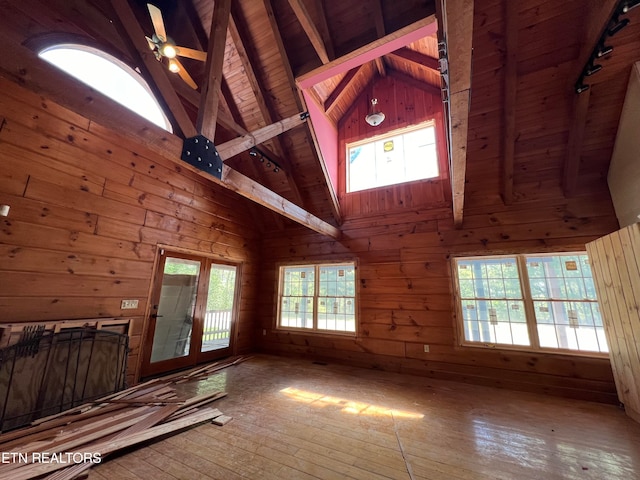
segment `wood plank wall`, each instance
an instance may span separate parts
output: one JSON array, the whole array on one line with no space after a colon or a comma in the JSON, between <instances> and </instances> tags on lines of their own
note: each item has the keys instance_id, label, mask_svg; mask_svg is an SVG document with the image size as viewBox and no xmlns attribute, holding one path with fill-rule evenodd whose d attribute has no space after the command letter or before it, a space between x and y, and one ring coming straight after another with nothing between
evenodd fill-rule
<instances>
[{"instance_id":1,"label":"wood plank wall","mask_svg":"<svg viewBox=\"0 0 640 480\"><path fill-rule=\"evenodd\" d=\"M260 305L259 348L266 352L309 357L395 371L411 372L434 377L615 403L617 398L609 359L545 353L532 353L458 346L455 328L450 258L454 255L567 251L585 250L585 243L617 229L617 223L608 193L567 199L562 196L559 175L551 189L546 181L533 185L517 185L521 194L512 206L504 206L499 195L499 150L486 151L474 138L499 143L492 135L501 114L500 108L493 108L470 120L472 135L470 142L468 177L472 188L467 191L463 229L455 229L450 209L437 201L430 205L423 197L422 203L398 202L391 205L379 201L374 211L351 208L342 226L343 236L340 240L331 240L301 229L268 234L263 244ZM356 337L285 333L275 329L277 266L289 262L310 262L354 258L358 263L358 292L359 316ZM340 128L341 139L347 137L346 128L356 128L346 121ZM397 108L395 124L403 125L403 109ZM493 103L499 104L500 89L495 89ZM429 353L424 352L424 344L430 345Z\"/></svg>"},{"instance_id":2,"label":"wood plank wall","mask_svg":"<svg viewBox=\"0 0 640 480\"><path fill-rule=\"evenodd\" d=\"M252 350L251 336L255 297L257 249L252 246L257 235L252 224L253 206L246 200L177 166L146 148L7 80L0 78L0 203L11 206L9 217L0 217L0 318L6 323L98 317L135 316L129 362L129 383L137 378L138 359L144 327L144 318L158 243L243 264L237 349L240 353ZM136 310L120 310L121 299L137 299L139 303ZM132 122L142 122L132 113Z\"/></svg>"},{"instance_id":3,"label":"wood plank wall","mask_svg":"<svg viewBox=\"0 0 640 480\"><path fill-rule=\"evenodd\" d=\"M628 415L640 423L640 224L636 223L588 244L587 248L592 266L611 354L611 360L619 398L624 405Z\"/></svg>"}]
</instances>

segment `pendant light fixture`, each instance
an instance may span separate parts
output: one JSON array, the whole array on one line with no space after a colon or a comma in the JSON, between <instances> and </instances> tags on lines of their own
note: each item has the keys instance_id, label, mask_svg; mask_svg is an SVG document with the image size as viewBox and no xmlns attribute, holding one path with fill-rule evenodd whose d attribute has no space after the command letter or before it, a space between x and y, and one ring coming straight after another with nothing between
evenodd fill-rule
<instances>
[{"instance_id":1,"label":"pendant light fixture","mask_svg":"<svg viewBox=\"0 0 640 480\"><path fill-rule=\"evenodd\" d=\"M383 122L385 118L385 114L378 110L377 105L378 101L377 98L371 98L371 109L370 114L366 115L365 120L369 125L373 126L377 126Z\"/></svg>"}]
</instances>

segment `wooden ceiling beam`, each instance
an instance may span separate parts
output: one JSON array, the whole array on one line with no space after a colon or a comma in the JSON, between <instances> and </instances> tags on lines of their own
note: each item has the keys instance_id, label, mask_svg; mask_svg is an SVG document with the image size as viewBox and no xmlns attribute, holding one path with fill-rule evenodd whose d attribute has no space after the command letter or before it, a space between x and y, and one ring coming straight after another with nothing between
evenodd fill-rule
<instances>
[{"instance_id":1,"label":"wooden ceiling beam","mask_svg":"<svg viewBox=\"0 0 640 480\"><path fill-rule=\"evenodd\" d=\"M386 76L386 68L384 60L384 57L379 57L374 60L374 61L376 68L377 72L378 70L379 75L383 77Z\"/></svg>"},{"instance_id":2,"label":"wooden ceiling beam","mask_svg":"<svg viewBox=\"0 0 640 480\"><path fill-rule=\"evenodd\" d=\"M381 0L374 0L372 3L373 10L373 14L376 31L377 38L383 38L386 34L386 28L384 22L384 16L382 8ZM381 55L380 57L376 58L375 61L376 68L380 76L386 76L386 69L384 59Z\"/></svg>"},{"instance_id":3,"label":"wooden ceiling beam","mask_svg":"<svg viewBox=\"0 0 640 480\"><path fill-rule=\"evenodd\" d=\"M302 27L323 64L326 64L332 60L329 56L326 45L309 12L302 0L289 0L289 3Z\"/></svg>"},{"instance_id":4,"label":"wooden ceiling beam","mask_svg":"<svg viewBox=\"0 0 640 480\"><path fill-rule=\"evenodd\" d=\"M447 0L444 6L444 10L441 16L444 20L443 34L447 45L449 100L448 105L450 132L450 161L451 171L453 214L454 223L457 228L462 228L464 203L467 155L467 146L470 100L472 47L474 8L474 0Z\"/></svg>"},{"instance_id":5,"label":"wooden ceiling beam","mask_svg":"<svg viewBox=\"0 0 640 480\"><path fill-rule=\"evenodd\" d=\"M246 136L251 134L244 127L238 123L225 104L226 95L222 94L218 110L217 123L227 130L240 136ZM266 155L280 165L282 171L287 174L287 180L289 185L295 187L294 198L297 204L303 206L298 189L294 181L291 177L291 171L293 168L287 159L272 151L265 145L261 145L260 148ZM176 79L174 83L178 94L191 104L197 108L199 105L200 94L186 85L182 80Z\"/></svg>"},{"instance_id":6,"label":"wooden ceiling beam","mask_svg":"<svg viewBox=\"0 0 640 480\"><path fill-rule=\"evenodd\" d=\"M177 170L186 169L210 181L230 190L298 223L319 233L335 238L339 238L340 230L251 179L223 164L222 178L218 179L180 159L183 144L182 139L164 130L81 82L70 77L62 71L38 58L36 54L27 48L7 40L0 31L0 46L7 53L2 60L2 74L18 85L54 101L82 116L91 120L90 131L98 136L107 134L110 139L116 134L172 162Z\"/></svg>"},{"instance_id":7,"label":"wooden ceiling beam","mask_svg":"<svg viewBox=\"0 0 640 480\"><path fill-rule=\"evenodd\" d=\"M511 0L503 0L503 8L505 31L504 37L505 47L505 62L503 90L504 99L503 106L503 133L502 138L503 142L502 163L502 198L506 206L513 203L513 186L514 164L516 134L515 125L515 116L517 93L517 52L518 30L518 3Z\"/></svg>"},{"instance_id":8,"label":"wooden ceiling beam","mask_svg":"<svg viewBox=\"0 0 640 480\"><path fill-rule=\"evenodd\" d=\"M577 181L579 173L580 161L588 111L590 100L590 88L580 94L574 94L573 99L571 119L567 149L565 157L563 173L563 192L566 198L574 195L577 185Z\"/></svg>"},{"instance_id":9,"label":"wooden ceiling beam","mask_svg":"<svg viewBox=\"0 0 640 480\"><path fill-rule=\"evenodd\" d=\"M262 83L259 81L257 72L254 68L255 56L253 51L245 39L248 37L244 25L236 8L232 8L229 29L232 40L237 51L253 93L255 97L262 116L266 124L272 124L276 116L273 108L267 101L268 97L263 90ZM297 185L295 171L291 162L288 157L286 146L280 137L274 138L274 147L278 153L264 151L282 166L284 171L288 173L286 178L289 187L292 192L294 200L300 205L304 205L303 197ZM262 146L263 151L267 148Z\"/></svg>"},{"instance_id":10,"label":"wooden ceiling beam","mask_svg":"<svg viewBox=\"0 0 640 480\"><path fill-rule=\"evenodd\" d=\"M242 136L216 146L219 155L224 161L240 153L248 150L255 146L273 138L280 134L306 122L307 118L306 113L297 114L261 128Z\"/></svg>"},{"instance_id":11,"label":"wooden ceiling beam","mask_svg":"<svg viewBox=\"0 0 640 480\"><path fill-rule=\"evenodd\" d=\"M390 56L406 60L420 67L429 69L438 73L440 73L439 68L439 61L438 59L421 53L410 49L406 46L389 53Z\"/></svg>"},{"instance_id":12,"label":"wooden ceiling beam","mask_svg":"<svg viewBox=\"0 0 640 480\"><path fill-rule=\"evenodd\" d=\"M231 0L216 0L214 5L205 70L205 80L201 88L201 97L196 126L197 131L213 142L215 133L222 76L225 46L231 6Z\"/></svg>"},{"instance_id":13,"label":"wooden ceiling beam","mask_svg":"<svg viewBox=\"0 0 640 480\"><path fill-rule=\"evenodd\" d=\"M296 80L292 70L276 20L271 0L263 0L263 4L269 21L273 37L283 62L283 66L291 90L297 106L302 111L308 111L303 95L298 89L296 84ZM308 123L307 138L310 145L314 145L316 154L319 160L319 166L323 174L327 197L330 207L331 212L336 222L341 223L341 217L340 208L336 192L332 186L329 173L326 165L322 158L322 154L315 131L311 122Z\"/></svg>"},{"instance_id":14,"label":"wooden ceiling beam","mask_svg":"<svg viewBox=\"0 0 640 480\"><path fill-rule=\"evenodd\" d=\"M145 38L145 34L127 0L110 0L113 8L118 17L121 28L125 36L129 39L133 49L141 59L152 80L156 87L160 97L164 102L171 116L184 136L189 137L196 135L197 131L169 79L166 67L157 61Z\"/></svg>"},{"instance_id":15,"label":"wooden ceiling beam","mask_svg":"<svg viewBox=\"0 0 640 480\"><path fill-rule=\"evenodd\" d=\"M340 230L332 225L318 218L297 205L227 166L223 165L222 177L220 181L223 186L251 200L319 233L336 239L340 238L341 234Z\"/></svg>"},{"instance_id":16,"label":"wooden ceiling beam","mask_svg":"<svg viewBox=\"0 0 640 480\"><path fill-rule=\"evenodd\" d=\"M388 75L414 87L436 96L441 97L441 90L440 86L435 86L420 80L418 80L411 76L402 72L392 69L388 69Z\"/></svg>"},{"instance_id":17,"label":"wooden ceiling beam","mask_svg":"<svg viewBox=\"0 0 640 480\"><path fill-rule=\"evenodd\" d=\"M374 0L372 3L374 21L376 29L377 38L383 38L386 34L386 29L384 21L384 17L381 0Z\"/></svg>"},{"instance_id":18,"label":"wooden ceiling beam","mask_svg":"<svg viewBox=\"0 0 640 480\"><path fill-rule=\"evenodd\" d=\"M245 42L234 17L236 17L233 11L229 23L229 32L242 64L250 86L257 103L262 116L267 121L264 123L268 124L272 122L271 113L265 100L265 96L255 71L248 51L245 46Z\"/></svg>"},{"instance_id":19,"label":"wooden ceiling beam","mask_svg":"<svg viewBox=\"0 0 640 480\"><path fill-rule=\"evenodd\" d=\"M619 0L589 0L585 6L585 16L587 20L584 23L585 27L581 38L579 53L568 79L569 85L567 87L573 90L576 82L579 78L585 66L588 62L603 33L608 26L611 18L617 7Z\"/></svg>"},{"instance_id":20,"label":"wooden ceiling beam","mask_svg":"<svg viewBox=\"0 0 640 480\"><path fill-rule=\"evenodd\" d=\"M324 103L324 111L328 114L338 102L338 101L349 87L351 86L355 78L361 70L362 66L359 66L348 71L345 76L341 79L339 83L336 87L331 93Z\"/></svg>"},{"instance_id":21,"label":"wooden ceiling beam","mask_svg":"<svg viewBox=\"0 0 640 480\"><path fill-rule=\"evenodd\" d=\"M306 89L357 66L370 62L376 58L394 51L410 43L431 35L437 32L436 15L431 15L422 19L363 46L311 71L301 75L295 79L297 84L301 88Z\"/></svg>"},{"instance_id":22,"label":"wooden ceiling beam","mask_svg":"<svg viewBox=\"0 0 640 480\"><path fill-rule=\"evenodd\" d=\"M324 0L312 0L318 13L318 20L319 24L316 26L319 30L325 46L329 59L331 60L335 58L335 52L331 34L328 25L324 7Z\"/></svg>"}]
</instances>

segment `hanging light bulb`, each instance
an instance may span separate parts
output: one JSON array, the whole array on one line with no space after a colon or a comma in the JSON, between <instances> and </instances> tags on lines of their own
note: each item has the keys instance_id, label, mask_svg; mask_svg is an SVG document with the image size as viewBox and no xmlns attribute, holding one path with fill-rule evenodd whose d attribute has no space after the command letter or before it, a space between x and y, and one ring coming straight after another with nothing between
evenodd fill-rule
<instances>
[{"instance_id":1,"label":"hanging light bulb","mask_svg":"<svg viewBox=\"0 0 640 480\"><path fill-rule=\"evenodd\" d=\"M376 106L378 102L377 98L373 98L371 101L371 113L365 116L365 120L369 125L373 126L377 126L383 122L385 118L385 114L380 111L378 111Z\"/></svg>"},{"instance_id":2,"label":"hanging light bulb","mask_svg":"<svg viewBox=\"0 0 640 480\"><path fill-rule=\"evenodd\" d=\"M175 47L170 43L164 43L160 48L162 55L166 57L171 59L176 57L177 53L177 51Z\"/></svg>"},{"instance_id":3,"label":"hanging light bulb","mask_svg":"<svg viewBox=\"0 0 640 480\"><path fill-rule=\"evenodd\" d=\"M174 73L176 73L180 71L180 67L176 61L172 59L169 62L169 70Z\"/></svg>"}]
</instances>

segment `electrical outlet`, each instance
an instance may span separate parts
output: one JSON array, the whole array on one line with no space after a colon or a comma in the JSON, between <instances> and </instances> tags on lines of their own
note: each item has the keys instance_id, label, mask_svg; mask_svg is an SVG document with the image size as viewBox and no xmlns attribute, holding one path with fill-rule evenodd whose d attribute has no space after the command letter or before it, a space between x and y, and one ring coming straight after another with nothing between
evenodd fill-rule
<instances>
[{"instance_id":1,"label":"electrical outlet","mask_svg":"<svg viewBox=\"0 0 640 480\"><path fill-rule=\"evenodd\" d=\"M429 353L430 350L429 345L425 345L427 344L423 345L424 351L425 353Z\"/></svg>"},{"instance_id":2,"label":"electrical outlet","mask_svg":"<svg viewBox=\"0 0 640 480\"><path fill-rule=\"evenodd\" d=\"M263 329L262 332L263 336L266 336L266 329Z\"/></svg>"},{"instance_id":3,"label":"electrical outlet","mask_svg":"<svg viewBox=\"0 0 640 480\"><path fill-rule=\"evenodd\" d=\"M137 309L139 304L139 300L137 299L133 299L129 300L122 300L121 305L121 309Z\"/></svg>"}]
</instances>

